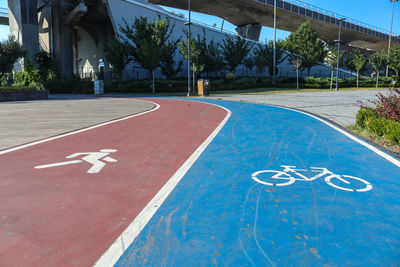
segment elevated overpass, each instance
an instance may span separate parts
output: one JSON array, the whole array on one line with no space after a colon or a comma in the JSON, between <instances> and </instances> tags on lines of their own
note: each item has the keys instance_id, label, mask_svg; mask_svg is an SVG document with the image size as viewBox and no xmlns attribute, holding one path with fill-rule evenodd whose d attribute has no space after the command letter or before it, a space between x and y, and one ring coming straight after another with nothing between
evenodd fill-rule
<instances>
[{"instance_id":1,"label":"elevated overpass","mask_svg":"<svg viewBox=\"0 0 400 267\"><path fill-rule=\"evenodd\" d=\"M0 25L9 25L9 18L8 9L6 8L0 7Z\"/></svg>"},{"instance_id":2,"label":"elevated overpass","mask_svg":"<svg viewBox=\"0 0 400 267\"><path fill-rule=\"evenodd\" d=\"M221 17L237 26L237 32L243 36L243 32L248 32L249 28L257 29L258 25L273 27L273 12L274 0L197 0L191 2L191 10L198 12ZM277 28L283 30L294 32L302 22L310 20L313 28L318 34L320 38L329 44L333 44L338 37L338 33L339 19L345 17L336 13L316 7L301 1L292 0L277 0ZM388 47L389 31L346 17L346 21L342 23L342 39L345 43L364 48L376 50L380 50ZM187 0L148 0L152 3L182 9L187 9ZM393 33L392 40L392 45L400 45L400 36ZM258 40L259 34L256 38L248 36L248 38Z\"/></svg>"}]
</instances>

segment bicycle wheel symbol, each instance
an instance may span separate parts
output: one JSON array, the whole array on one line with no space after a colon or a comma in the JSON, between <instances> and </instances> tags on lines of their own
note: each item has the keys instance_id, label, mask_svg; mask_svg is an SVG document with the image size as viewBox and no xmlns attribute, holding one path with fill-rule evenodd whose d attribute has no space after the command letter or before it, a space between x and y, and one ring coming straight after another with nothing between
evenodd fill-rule
<instances>
[{"instance_id":1,"label":"bicycle wheel symbol","mask_svg":"<svg viewBox=\"0 0 400 267\"><path fill-rule=\"evenodd\" d=\"M357 177L346 175L341 175L347 179L343 179L340 175L332 175L325 178L325 182L332 187L346 191L355 192L353 191L360 192L364 192L368 191L372 189L372 185L367 181ZM359 185L361 184L365 187L359 189L347 188L353 186L355 185L353 184ZM341 181L340 185L337 185L338 181ZM346 187L343 187L343 183ZM354 184L354 179L356 181ZM337 178L338 179L333 179L333 178Z\"/></svg>"},{"instance_id":2,"label":"bicycle wheel symbol","mask_svg":"<svg viewBox=\"0 0 400 267\"><path fill-rule=\"evenodd\" d=\"M252 174L252 179L257 182L265 185L272 186L288 186L294 183L296 180L295 178L285 172L273 170L261 170L263 171L259 171ZM275 175L272 175L268 173L275 173Z\"/></svg>"}]
</instances>

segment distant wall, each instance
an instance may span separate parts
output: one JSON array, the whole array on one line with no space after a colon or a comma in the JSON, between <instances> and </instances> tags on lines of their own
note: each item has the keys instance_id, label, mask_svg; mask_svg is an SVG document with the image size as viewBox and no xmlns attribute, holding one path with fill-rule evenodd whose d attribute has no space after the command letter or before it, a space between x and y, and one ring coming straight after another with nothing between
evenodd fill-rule
<instances>
[{"instance_id":1,"label":"distant wall","mask_svg":"<svg viewBox=\"0 0 400 267\"><path fill-rule=\"evenodd\" d=\"M151 21L159 17L164 18L168 17L170 21L171 25L175 25L171 38L175 40L179 38L183 38L183 30L188 28L184 24L186 20L173 15L158 6L146 3L144 0L141 1L113 0L107 2L108 11L114 31L120 34L120 25L125 25L122 19L125 19L129 25L133 24L135 18L146 17ZM82 58L82 64L80 68L76 63L75 69L75 73L84 71L85 75L89 73L98 71L98 62L99 58L104 58L103 48L102 44L95 45L89 34L83 29L76 30L78 41L79 55L75 58ZM192 35L202 34L205 32L208 41L213 40L220 42L231 34L209 26L192 23ZM123 76L124 79L141 79L148 78L148 73L137 64L131 62L125 69ZM296 74L294 69L288 60L278 66L278 76L285 76L294 77ZM323 65L311 68L311 75L318 77L325 77L330 76L330 69ZM176 62L183 60L182 71L177 75L182 77L187 76L187 62L177 49L175 58ZM243 66L239 66L236 71L236 75L255 75L255 70L248 72ZM164 78L159 69L156 72L156 78ZM346 77L351 76L347 73L341 73L341 77ZM307 71L302 71L301 76L307 76ZM104 35L110 38L108 30ZM269 76L267 69L263 76ZM99 26L106 28L105 24ZM109 65L106 61L104 65Z\"/></svg>"}]
</instances>

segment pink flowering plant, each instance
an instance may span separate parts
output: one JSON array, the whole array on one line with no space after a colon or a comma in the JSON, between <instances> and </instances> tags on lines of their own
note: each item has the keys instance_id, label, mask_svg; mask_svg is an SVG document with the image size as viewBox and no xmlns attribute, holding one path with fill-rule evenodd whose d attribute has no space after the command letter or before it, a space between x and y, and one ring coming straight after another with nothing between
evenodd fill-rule
<instances>
[{"instance_id":1,"label":"pink flowering plant","mask_svg":"<svg viewBox=\"0 0 400 267\"><path fill-rule=\"evenodd\" d=\"M369 109L374 111L381 116L394 121L400 122L400 89L390 89L389 94L384 95L386 94L379 93L375 96L379 99L370 101L370 102L373 106L372 107L360 102L360 107L363 109Z\"/></svg>"},{"instance_id":2,"label":"pink flowering plant","mask_svg":"<svg viewBox=\"0 0 400 267\"><path fill-rule=\"evenodd\" d=\"M395 144L400 144L400 89L391 89L387 95L381 93L377 94L377 100L370 101L372 107L360 102L360 109L356 116L356 125L364 129L368 129L377 135L385 138Z\"/></svg>"}]
</instances>

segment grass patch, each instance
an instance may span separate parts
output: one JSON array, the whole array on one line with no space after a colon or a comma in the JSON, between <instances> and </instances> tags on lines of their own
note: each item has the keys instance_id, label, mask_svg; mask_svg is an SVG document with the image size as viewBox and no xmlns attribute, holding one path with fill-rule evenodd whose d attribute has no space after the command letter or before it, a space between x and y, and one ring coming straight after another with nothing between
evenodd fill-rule
<instances>
[{"instance_id":1,"label":"grass patch","mask_svg":"<svg viewBox=\"0 0 400 267\"><path fill-rule=\"evenodd\" d=\"M396 144L385 138L385 136L379 136L373 132L369 130L356 125L352 125L347 127L348 130L377 145L378 146L382 147L390 151L394 154L396 155L396 157L400 158L400 145Z\"/></svg>"}]
</instances>

